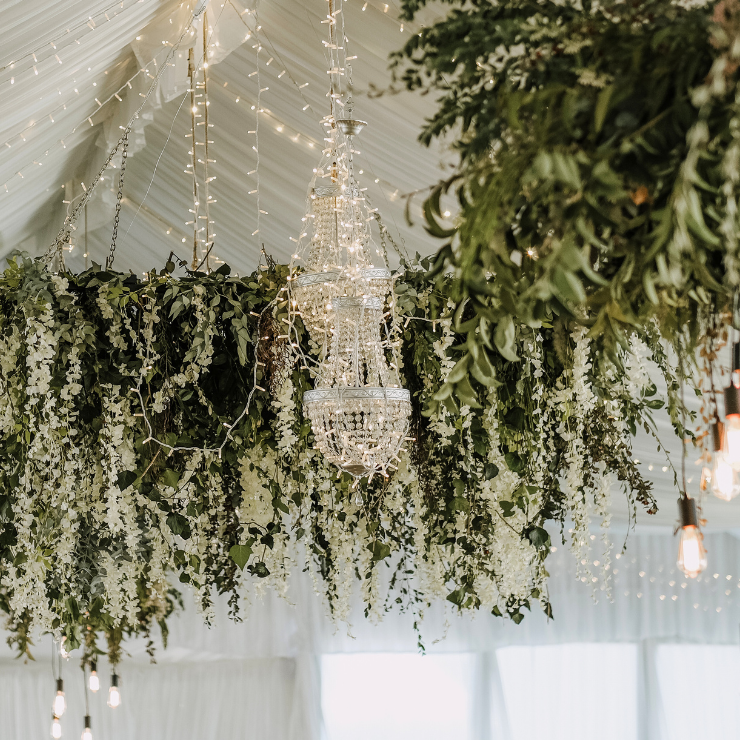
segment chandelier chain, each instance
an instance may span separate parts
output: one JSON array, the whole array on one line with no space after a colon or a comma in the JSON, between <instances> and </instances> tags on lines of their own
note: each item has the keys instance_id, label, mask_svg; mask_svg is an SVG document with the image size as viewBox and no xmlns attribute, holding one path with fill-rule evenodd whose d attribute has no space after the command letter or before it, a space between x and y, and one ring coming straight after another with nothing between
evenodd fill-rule
<instances>
[{"instance_id":1,"label":"chandelier chain","mask_svg":"<svg viewBox=\"0 0 740 740\"><path fill-rule=\"evenodd\" d=\"M119 176L119 181L115 211L112 236L109 254L106 261L106 270L112 267L115 256L116 243L120 219L120 214L122 202L125 173L128 150L128 138L129 130L127 129L124 133L122 140L121 166Z\"/></svg>"}]
</instances>

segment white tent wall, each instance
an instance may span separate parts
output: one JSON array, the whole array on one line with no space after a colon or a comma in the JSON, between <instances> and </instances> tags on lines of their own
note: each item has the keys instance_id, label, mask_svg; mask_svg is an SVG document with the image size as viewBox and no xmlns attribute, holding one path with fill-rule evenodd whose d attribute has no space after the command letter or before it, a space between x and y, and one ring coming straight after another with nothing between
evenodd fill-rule
<instances>
[{"instance_id":1,"label":"white tent wall","mask_svg":"<svg viewBox=\"0 0 740 740\"><path fill-rule=\"evenodd\" d=\"M99 740L216 740L225 739L320 740L322 720L320 656L339 653L417 653L417 640L410 615L389 614L379 625L365 619L357 603L350 626L331 624L323 615L323 607L306 576L297 574L288 593L290 603L270 593L244 610L242 623L229 621L225 600L217 599L215 625L208 629L186 595L186 610L173 620L167 650L157 644L156 665L149 665L144 640L131 642L119 670L124 700L121 710L113 712L104 707L108 665L100 661L101 693L92 699L93 717ZM500 725L506 707L495 708L496 650L508 646L562 645L577 642L639 645L644 684L640 701L648 703L660 692L650 663L656 646L666 643L737 645L740 616L740 549L737 540L729 534L708 536L707 546L712 558L711 568L698 581L686 581L675 566L675 540L669 535L631 535L628 555L613 560L610 597L598 586L574 580L572 555L560 545L552 556L551 596L555 617L548 621L536 605L520 625L488 615L456 616L451 605L435 607L427 612L420 631L428 653L471 653L478 657L472 681L476 717L475 740L504 740L508 734L492 734L491 710ZM33 663L22 665L5 645L0 646L0 736L5 740L36 740L48 733L49 709L54 687L50 661L51 644L48 637L36 641ZM69 706L64 724L72 734L83 718L82 676L74 655L63 667ZM643 711L644 738L670 740L656 728L655 702Z\"/></svg>"}]
</instances>

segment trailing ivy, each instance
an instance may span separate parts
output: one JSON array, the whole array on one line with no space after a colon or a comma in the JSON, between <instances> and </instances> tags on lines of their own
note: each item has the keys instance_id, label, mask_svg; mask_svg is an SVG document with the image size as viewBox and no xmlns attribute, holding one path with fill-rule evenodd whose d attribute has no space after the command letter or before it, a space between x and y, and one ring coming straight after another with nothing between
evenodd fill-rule
<instances>
[{"instance_id":1,"label":"trailing ivy","mask_svg":"<svg viewBox=\"0 0 740 740\"><path fill-rule=\"evenodd\" d=\"M163 628L181 598L170 584L191 590L208 620L215 592L229 594L232 616L238 618L240 599L272 588L283 594L295 567L307 568L333 619L348 619L352 592L358 586L369 617L395 607L421 615L438 598L462 609L481 609L519 621L535 602L550 614L545 563L551 545L548 521L570 529L569 540L579 562L588 548L591 517L607 524L610 483L620 483L629 500L655 510L649 486L634 465L630 438L660 404L646 366L651 357L658 362L670 389L677 383L657 344L652 350L635 335L619 353L620 371L606 360L595 364L591 341L579 327L513 327L513 359L480 350L463 328L475 316L472 305L457 308L449 301L450 281L428 278L429 264L408 265L396 282L403 380L413 393L413 444L392 478L355 481L327 465L314 446L310 425L301 412L302 395L314 382L285 337L287 266L278 265L238 279L224 266L212 274L152 272L145 279L94 268L81 274L51 273L40 263L18 254L0 278L0 609L7 613L14 644L27 653L35 629L66 638L68 649L83 645L85 660L103 650L97 640L105 635L111 660L118 661L124 637ZM307 356L313 350L300 325L290 337ZM457 361L459 345L467 344L469 360ZM449 393L448 377L458 377L457 394ZM607 565L609 546L598 557Z\"/></svg>"}]
</instances>

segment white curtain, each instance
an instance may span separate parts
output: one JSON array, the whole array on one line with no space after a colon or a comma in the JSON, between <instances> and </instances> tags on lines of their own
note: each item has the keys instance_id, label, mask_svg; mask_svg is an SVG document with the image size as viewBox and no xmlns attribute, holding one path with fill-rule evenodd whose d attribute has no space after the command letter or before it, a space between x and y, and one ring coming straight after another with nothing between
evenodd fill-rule
<instances>
[{"instance_id":1,"label":"white curtain","mask_svg":"<svg viewBox=\"0 0 740 740\"><path fill-rule=\"evenodd\" d=\"M515 740L542 731L554 738L611 738L645 740L689 740L712 717L718 718L712 740L740 736L738 634L740 619L740 562L737 539L729 534L707 536L710 570L696 581L687 581L675 568L676 540L666 535L631 536L626 556L612 561L611 601L599 583L575 581L572 555L559 544L550 559L551 595L555 618L549 622L536 606L519 626L488 615L457 616L443 604L429 611L420 631L428 656L420 656L410 616L389 615L379 626L365 620L358 605L351 626L329 624L307 578L298 575L290 590L291 605L271 594L245 610L243 623L229 622L225 602L217 602L217 621L210 630L195 609L190 607L172 623L168 650L157 649L157 665L149 665L143 642L132 642L120 667L123 706L114 712L105 706L109 668L100 661L101 692L90 698L94 740L321 740L357 740L378 732L393 740L393 728L404 728L403 739L446 737L458 740ZM38 639L33 663L21 664L4 643L0 644L0 740L37 740L48 737L54 688L48 638ZM65 739L79 736L84 712L81 671L74 656L63 665L69 708L62 721ZM448 721L448 706L455 706L454 732Z\"/></svg>"}]
</instances>

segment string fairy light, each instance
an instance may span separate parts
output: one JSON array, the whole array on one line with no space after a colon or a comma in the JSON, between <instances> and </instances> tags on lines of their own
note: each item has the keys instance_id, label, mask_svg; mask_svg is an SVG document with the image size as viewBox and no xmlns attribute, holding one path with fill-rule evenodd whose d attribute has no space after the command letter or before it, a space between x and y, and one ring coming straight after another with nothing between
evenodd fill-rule
<instances>
[{"instance_id":1,"label":"string fairy light","mask_svg":"<svg viewBox=\"0 0 740 740\"><path fill-rule=\"evenodd\" d=\"M48 60L52 59L59 64L63 64L58 54L63 53L68 46L81 45L81 39L102 27L107 23L114 20L126 10L140 3L140 0L133 0L125 6L125 0L116 0L116 2L76 25L66 28L64 33L13 59L0 66L0 73L11 69L15 76L25 71L29 71ZM27 59L31 60L26 67L18 66ZM48 56L38 59L43 52L47 52ZM95 18L101 18L105 19L95 22ZM111 12L117 7L118 12ZM63 44L66 40L69 43Z\"/></svg>"},{"instance_id":2,"label":"string fairy light","mask_svg":"<svg viewBox=\"0 0 740 740\"><path fill-rule=\"evenodd\" d=\"M98 107L94 113L90 114L73 129L71 133L74 133L86 121L93 126L92 118L105 104L114 98L121 102L120 93L124 91L127 87L131 90L134 79L142 74L154 78L149 67L152 63L156 67L158 63L158 58L162 51L167 51L167 47L171 46L171 42L165 39L161 41L165 48L161 50L145 65L141 68L120 87L107 98L101 101L95 97ZM5 142L6 146L10 146L10 142L14 139L20 137L24 142L26 134L37 125L41 121L33 121L26 126L19 134L14 135ZM55 122L54 115L59 115L62 111L66 110L66 103L62 103L49 112L42 115L43 120L47 115L50 119L51 123ZM118 64L114 63L109 69L104 70L104 74L108 76L110 70ZM74 88L74 93L79 94L79 88ZM93 86L98 85L94 81ZM90 66L87 71L91 71ZM59 93L61 96L61 89Z\"/></svg>"},{"instance_id":3,"label":"string fairy light","mask_svg":"<svg viewBox=\"0 0 740 740\"><path fill-rule=\"evenodd\" d=\"M264 39L265 44L269 51L282 67L281 72L276 75L277 80L282 80L283 77L287 76L288 80L303 100L304 106L301 110L304 112L308 110L315 116L311 107L310 103L306 98L302 91L310 83L306 82L301 84L297 82L274 45L265 31L260 27L259 31L261 39ZM229 3L236 12L239 19L249 31L245 40L247 40L256 33L256 28L251 27L247 22L243 16L252 14L252 10L248 9L240 14L233 4L232 0L228 0Z\"/></svg>"},{"instance_id":4,"label":"string fairy light","mask_svg":"<svg viewBox=\"0 0 740 740\"><path fill-rule=\"evenodd\" d=\"M390 8L388 4L383 2L377 3L372 0L363 0L362 11L366 11L368 7L373 8L379 12L385 18L397 25L401 33L405 33L406 29L407 21L403 21L393 13L389 12ZM411 33L419 33L416 30Z\"/></svg>"},{"instance_id":5,"label":"string fairy light","mask_svg":"<svg viewBox=\"0 0 740 740\"><path fill-rule=\"evenodd\" d=\"M50 262L55 256L63 263L63 251L65 246L69 241L71 232L76 228L75 221L81 209L86 205L94 190L103 177L104 173L111 163L116 153L127 143L129 133L159 83L159 81L169 65L172 58L200 13L196 10L191 15L189 20L176 43L170 47L165 62L154 78L142 102L129 120L127 126L123 127L124 131L122 136L109 154L100 170L94 179L89 189L85 188L85 195L75 207L67 216L63 225L52 245L47 250L43 258ZM110 258L113 256L113 245Z\"/></svg>"},{"instance_id":6,"label":"string fairy light","mask_svg":"<svg viewBox=\"0 0 740 740\"><path fill-rule=\"evenodd\" d=\"M155 63L156 57L151 61L138 71L118 88L118 90L100 102L100 104L96 111L88 115L70 130L61 138L55 142L44 152L44 156L48 156L50 152L60 145L66 150L65 138L68 141L79 129L87 124L92 127L94 123L92 119L98 114L107 103L114 99L121 99L119 94L127 89L132 89L132 84L135 79L143 73L149 73L149 64ZM20 133L15 135L9 140L3 143L8 148L12 148L11 140L19 138L26 143L25 135L46 119L40 119L31 123ZM23 167L15 173L23 180L23 172L32 167L33 163ZM61 106L58 110L63 110L65 106ZM9 193L6 182L5 189ZM165 66L173 66L169 64Z\"/></svg>"},{"instance_id":7,"label":"string fairy light","mask_svg":"<svg viewBox=\"0 0 740 740\"><path fill-rule=\"evenodd\" d=\"M199 125L203 125L204 131L202 144L204 148L203 169L204 217L205 221L203 245L206 271L210 273L210 255L212 250L215 233L211 234L210 226L214 223L211 219L210 206L213 201L210 192L210 182L216 178L209 176L209 163L215 163L215 160L210 160L209 145L214 142L210 140L210 133L209 129L214 125L209 123L208 72L208 61L207 14L204 12L203 27L203 56L202 71L203 79L202 86L204 103L203 108L203 120ZM196 141L195 146L201 143Z\"/></svg>"},{"instance_id":8,"label":"string fairy light","mask_svg":"<svg viewBox=\"0 0 740 740\"><path fill-rule=\"evenodd\" d=\"M95 125L93 119L112 99L122 100L121 93L127 90L132 90L134 80L142 74L154 80L150 66L154 64L154 70L158 76L162 71L157 69L160 55L166 53L165 66L175 66L170 61L172 51L180 45L183 39L182 35L175 44L166 39L162 40L163 49L157 52L149 62L138 70L115 91L105 99L97 101L98 108L92 113L87 115L75 126L46 150L43 156L48 156L50 152L60 145L66 150L67 146L64 140L75 134L79 129L87 124L91 127ZM38 120L30 122L20 133L14 135L3 144L8 148L12 148L14 139L20 138L22 142L26 142L26 137L32 129L47 119L43 117ZM194 33L191 27L195 21L205 9L205 4L198 0L193 11L190 16L183 33ZM66 102L51 111L51 117L66 109ZM23 179L23 173L32 166L27 164L14 174ZM10 195L12 191L6 182L1 186L4 190L0 191ZM146 97L144 93L138 93L142 97ZM105 70L104 74L108 74L110 70ZM75 88L75 93L79 94L79 90ZM184 1L179 7L184 6Z\"/></svg>"},{"instance_id":9,"label":"string fairy light","mask_svg":"<svg viewBox=\"0 0 740 740\"><path fill-rule=\"evenodd\" d=\"M128 89L132 89L132 84L139 75L147 75L152 78L150 65L157 65L160 54L168 49L163 49L145 65L139 69L115 91L107 97L98 101L98 109L85 117L76 126L50 146L45 155L60 145L66 149L65 139L73 135L85 124L94 125L93 119L105 105L114 99L121 101L121 94ZM279 81L285 78L300 96L303 103L302 111L312 110L310 103L305 97L303 90L309 83L298 83L279 53L274 46L265 30L260 28L260 43L266 44L272 56L283 67L276 77ZM21 131L3 143L6 147L11 148L13 140L20 138L24 142L26 136L45 119L41 118L29 124ZM317 147L319 143L301 132L293 130L290 138L295 144L304 141L309 148ZM244 18L245 14L249 16L252 12L248 9L240 13L231 0L227 3L234 11L237 17L249 31L247 38L250 38L254 30ZM275 121L279 127L290 129L270 111L263 108L263 114ZM48 115L52 118L67 108L65 103L51 110ZM0 192L11 193L7 182L0 186ZM28 165L21 168L16 175L23 179L23 173L32 165ZM171 43L165 39L163 45L171 47ZM391 183L387 183L388 187L392 187Z\"/></svg>"},{"instance_id":10,"label":"string fairy light","mask_svg":"<svg viewBox=\"0 0 740 740\"><path fill-rule=\"evenodd\" d=\"M585 584L590 584L605 592L610 601L633 599L640 601L652 600L678 606L688 602L693 609L719 614L740 601L740 575L716 572L699 574L694 580L684 579L673 558L666 551L665 559L652 553L652 547L650 552L630 557L624 553L617 553L611 566L604 564L602 578L582 576L576 579ZM548 570L555 580L572 577L572 566L560 554L566 552L553 544L550 549L551 554L558 554L552 558ZM595 567L603 566L601 562L597 559L592 561ZM584 565L588 562L584 557L580 563ZM589 539L593 540L597 537L592 534ZM572 534L572 528L567 533Z\"/></svg>"},{"instance_id":11,"label":"string fairy light","mask_svg":"<svg viewBox=\"0 0 740 740\"><path fill-rule=\"evenodd\" d=\"M261 28L259 24L258 16L259 0L257 0L254 13L255 17L255 27L254 34L257 41L256 48L256 77L257 91L255 113L255 142L254 149L256 153L256 165L255 169L256 181L256 229L252 234L253 237L260 233L261 225L261 216L262 212L261 203L260 160L260 153L259 138L262 100L261 71L261 56L262 46L258 35Z\"/></svg>"},{"instance_id":12,"label":"string fairy light","mask_svg":"<svg viewBox=\"0 0 740 740\"><path fill-rule=\"evenodd\" d=\"M191 210L192 221L186 222L186 226L192 223L193 229L193 239L191 269L196 270L199 259L199 226L198 222L199 210L199 187L197 173L196 130L196 119L198 115L198 107L196 103L196 84L194 58L194 50L190 47L188 55L189 90L191 107L191 133L185 135L191 137L190 148L191 161L188 165L192 178L193 200L193 206Z\"/></svg>"},{"instance_id":13,"label":"string fairy light","mask_svg":"<svg viewBox=\"0 0 740 740\"><path fill-rule=\"evenodd\" d=\"M211 217L210 206L218 201L210 195L210 183L217 178L209 173L209 164L215 164L216 160L211 158L209 145L215 143L210 138L212 125L209 121L208 72L209 65L208 61L210 40L223 13L224 4L222 9L209 33L207 13L203 13L202 59L196 64L194 58L194 49L189 50L188 65L191 123L190 133L184 136L191 139L191 147L189 151L191 161L183 172L192 177L193 189L193 207L191 211L194 220L186 222L186 226L193 225L193 248L191 262L191 270L197 270L205 264L206 271L210 272L210 261L220 264L224 262L212 254L216 234L210 230L214 222ZM198 157L197 146L203 146L203 160ZM203 125L203 141L199 141L198 130ZM199 169L203 171L202 184L199 179ZM200 228L199 220L205 220L205 225ZM197 80L198 73L202 73L202 81Z\"/></svg>"}]
</instances>

